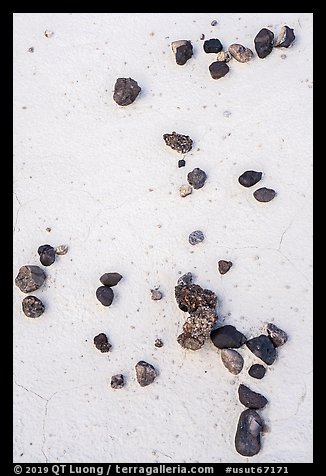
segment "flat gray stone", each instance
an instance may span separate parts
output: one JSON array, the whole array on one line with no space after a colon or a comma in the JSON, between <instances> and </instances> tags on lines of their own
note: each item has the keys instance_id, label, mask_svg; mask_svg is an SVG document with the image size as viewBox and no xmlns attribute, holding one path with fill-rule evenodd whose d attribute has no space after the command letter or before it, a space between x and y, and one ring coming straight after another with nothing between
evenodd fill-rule
<instances>
[{"instance_id":1,"label":"flat gray stone","mask_svg":"<svg viewBox=\"0 0 326 476\"><path fill-rule=\"evenodd\" d=\"M46 275L44 271L39 266L31 265L26 265L21 267L15 279L15 283L19 288L22 292L27 293L33 292L41 287L46 279Z\"/></svg>"}]
</instances>

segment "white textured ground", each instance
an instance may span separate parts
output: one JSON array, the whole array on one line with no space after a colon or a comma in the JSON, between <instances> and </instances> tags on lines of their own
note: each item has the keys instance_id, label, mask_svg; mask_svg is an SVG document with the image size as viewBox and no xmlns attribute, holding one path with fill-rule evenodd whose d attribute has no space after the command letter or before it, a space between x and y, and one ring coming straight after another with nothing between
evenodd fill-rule
<instances>
[{"instance_id":1,"label":"white textured ground","mask_svg":"<svg viewBox=\"0 0 326 476\"><path fill-rule=\"evenodd\" d=\"M14 462L40 462L312 462L312 25L312 13L156 13L121 14L15 13L14 26L14 278L22 264L39 264L37 250L40 244L69 244L69 252L47 269L47 283L35 293L48 307L40 319L27 319L20 308L24 295L14 286ZM175 342L185 317L174 301L174 285L180 273L193 271L197 283L218 293L220 322L233 324L250 338L261 333L266 322L273 321L291 336L262 381L252 379L247 372L251 362L258 362L245 346L240 349L246 364L239 376L232 376L222 365L218 349L209 341L199 352L186 351ZM249 64L229 63L231 73L215 82L207 69L216 56L204 54L200 35L219 38L226 47L236 41L253 49L253 38L263 26L277 33L284 24L295 29L296 41L290 49L275 49L264 61L256 56ZM270 430L263 436L260 454L246 459L234 450L234 434L242 407L236 394L240 382L267 396L269 404L260 412ZM120 107L111 99L117 77L133 77L143 90L132 106ZM186 168L177 168L178 154L165 146L161 135L174 130L192 136L195 148L186 155ZM105 309L94 296L101 274L111 271L120 272L125 278L116 286L114 305ZM189 171L198 166L209 175L205 186L184 199L177 192ZM134 366L139 359L153 363L161 373L151 386L141 388L135 380ZM195 56L184 66L176 66L169 44L177 39L191 39ZM247 169L262 170L265 176L252 190L239 186L237 177ZM100 354L91 342L97 333L106 332L114 346L109 354ZM259 186L275 188L278 197L266 204L257 202L251 194ZM123 373L127 380L124 390L111 390L109 382L114 373ZM195 247L188 244L188 234L198 228L204 232L206 240ZM235 264L225 276L218 275L217 260L230 259ZM158 284L165 297L156 303L150 299L150 289ZM154 348L155 338L164 340L164 348ZM49 38L44 35L45 29L55 33ZM209 25L216 18L218 26Z\"/></svg>"}]
</instances>

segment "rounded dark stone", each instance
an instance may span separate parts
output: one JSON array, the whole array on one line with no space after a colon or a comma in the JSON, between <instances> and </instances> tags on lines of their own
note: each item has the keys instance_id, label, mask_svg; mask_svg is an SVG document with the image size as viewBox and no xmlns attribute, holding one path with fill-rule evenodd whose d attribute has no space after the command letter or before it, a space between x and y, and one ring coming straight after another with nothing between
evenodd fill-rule
<instances>
[{"instance_id":1,"label":"rounded dark stone","mask_svg":"<svg viewBox=\"0 0 326 476\"><path fill-rule=\"evenodd\" d=\"M223 48L223 46L219 39L209 39L204 42L203 46L205 53L216 53L220 52Z\"/></svg>"},{"instance_id":2,"label":"rounded dark stone","mask_svg":"<svg viewBox=\"0 0 326 476\"><path fill-rule=\"evenodd\" d=\"M239 176L238 180L241 185L245 187L250 187L254 185L260 181L262 177L262 172L257 172L252 170L248 170L243 173L243 174Z\"/></svg>"},{"instance_id":3,"label":"rounded dark stone","mask_svg":"<svg viewBox=\"0 0 326 476\"><path fill-rule=\"evenodd\" d=\"M276 196L276 192L272 189L266 188L267 187L263 187L261 188L256 190L253 194L254 197L257 201L262 202L268 202L270 201Z\"/></svg>"},{"instance_id":4,"label":"rounded dark stone","mask_svg":"<svg viewBox=\"0 0 326 476\"><path fill-rule=\"evenodd\" d=\"M211 332L210 337L212 341L215 346L221 349L228 348L238 348L242 346L246 341L246 337L233 326L231 325L226 325L216 329Z\"/></svg>"},{"instance_id":5,"label":"rounded dark stone","mask_svg":"<svg viewBox=\"0 0 326 476\"><path fill-rule=\"evenodd\" d=\"M194 168L192 171L187 174L187 179L189 184L192 185L194 189L199 189L203 187L205 183L207 176L205 172L199 168Z\"/></svg>"},{"instance_id":6,"label":"rounded dark stone","mask_svg":"<svg viewBox=\"0 0 326 476\"><path fill-rule=\"evenodd\" d=\"M103 353L109 352L112 346L109 342L107 336L103 333L98 334L100 335L95 336L93 340L95 347Z\"/></svg>"},{"instance_id":7,"label":"rounded dark stone","mask_svg":"<svg viewBox=\"0 0 326 476\"><path fill-rule=\"evenodd\" d=\"M114 272L115 273L107 273L103 274L100 278L101 283L105 286L113 287L113 286L117 285L122 278L122 275L118 273Z\"/></svg>"},{"instance_id":8,"label":"rounded dark stone","mask_svg":"<svg viewBox=\"0 0 326 476\"><path fill-rule=\"evenodd\" d=\"M105 306L109 306L112 304L114 296L114 294L112 290L109 286L101 286L97 288L96 292L96 296L99 301Z\"/></svg>"},{"instance_id":9,"label":"rounded dark stone","mask_svg":"<svg viewBox=\"0 0 326 476\"><path fill-rule=\"evenodd\" d=\"M180 168L185 166L186 164L185 160L184 159L180 159L178 162L178 167Z\"/></svg>"},{"instance_id":10,"label":"rounded dark stone","mask_svg":"<svg viewBox=\"0 0 326 476\"><path fill-rule=\"evenodd\" d=\"M47 266L49 266L54 263L56 257L55 248L50 245L46 244L41 246L37 250L40 257L40 261L42 265Z\"/></svg>"},{"instance_id":11,"label":"rounded dark stone","mask_svg":"<svg viewBox=\"0 0 326 476\"><path fill-rule=\"evenodd\" d=\"M273 49L274 36L273 32L265 28L262 28L258 33L254 39L255 48L258 56L260 57L258 58L264 58L270 54Z\"/></svg>"},{"instance_id":12,"label":"rounded dark stone","mask_svg":"<svg viewBox=\"0 0 326 476\"><path fill-rule=\"evenodd\" d=\"M45 310L45 307L42 301L38 298L34 296L28 296L23 299L22 304L22 308L25 315L30 318L37 318L41 316Z\"/></svg>"},{"instance_id":13,"label":"rounded dark stone","mask_svg":"<svg viewBox=\"0 0 326 476\"><path fill-rule=\"evenodd\" d=\"M233 264L231 261L221 260L219 260L218 263L218 269L221 275L223 275L229 271Z\"/></svg>"},{"instance_id":14,"label":"rounded dark stone","mask_svg":"<svg viewBox=\"0 0 326 476\"><path fill-rule=\"evenodd\" d=\"M29 293L34 291L41 287L44 282L46 278L46 274L41 267L33 265L25 265L20 268L18 273L15 279L15 284L21 291L25 293Z\"/></svg>"},{"instance_id":15,"label":"rounded dark stone","mask_svg":"<svg viewBox=\"0 0 326 476\"><path fill-rule=\"evenodd\" d=\"M259 393L253 391L246 386L242 384L241 383L238 389L238 394L240 402L245 406L249 408L255 409L259 409L264 407L268 402L268 401L264 396Z\"/></svg>"},{"instance_id":16,"label":"rounded dark stone","mask_svg":"<svg viewBox=\"0 0 326 476\"><path fill-rule=\"evenodd\" d=\"M266 368L263 365L259 364L253 364L250 368L248 372L251 377L258 379L262 379L264 376L266 372Z\"/></svg>"},{"instance_id":17,"label":"rounded dark stone","mask_svg":"<svg viewBox=\"0 0 326 476\"><path fill-rule=\"evenodd\" d=\"M226 75L229 71L229 67L225 61L215 61L209 66L209 70L212 78L215 79L219 79Z\"/></svg>"},{"instance_id":18,"label":"rounded dark stone","mask_svg":"<svg viewBox=\"0 0 326 476\"><path fill-rule=\"evenodd\" d=\"M125 106L129 105L135 101L141 90L140 86L138 84L134 79L130 78L118 78L115 83L114 90L113 98L116 103L121 106Z\"/></svg>"},{"instance_id":19,"label":"rounded dark stone","mask_svg":"<svg viewBox=\"0 0 326 476\"><path fill-rule=\"evenodd\" d=\"M237 427L235 438L235 447L237 452L243 456L253 456L259 452L261 447L260 434L262 431L264 426L264 422L259 414L255 410L251 409L246 409L240 415Z\"/></svg>"},{"instance_id":20,"label":"rounded dark stone","mask_svg":"<svg viewBox=\"0 0 326 476\"><path fill-rule=\"evenodd\" d=\"M268 336L264 335L260 335L260 336L247 340L246 344L250 351L260 359L268 365L272 365L275 360L277 355L276 350L271 340Z\"/></svg>"}]
</instances>

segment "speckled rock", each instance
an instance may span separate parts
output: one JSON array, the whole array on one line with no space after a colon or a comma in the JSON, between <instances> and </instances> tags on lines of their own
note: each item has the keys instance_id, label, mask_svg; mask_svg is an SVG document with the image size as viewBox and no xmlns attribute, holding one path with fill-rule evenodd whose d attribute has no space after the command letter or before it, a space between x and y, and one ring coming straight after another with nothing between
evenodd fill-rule
<instances>
[{"instance_id":1,"label":"speckled rock","mask_svg":"<svg viewBox=\"0 0 326 476\"><path fill-rule=\"evenodd\" d=\"M203 241L204 241L204 236L203 232L199 230L195 230L189 234L189 236L188 240L191 245L195 245Z\"/></svg>"},{"instance_id":2,"label":"speckled rock","mask_svg":"<svg viewBox=\"0 0 326 476\"><path fill-rule=\"evenodd\" d=\"M268 336L264 335L260 335L260 336L247 340L246 344L250 351L260 359L268 365L272 365L276 358L277 354L274 346L271 340Z\"/></svg>"},{"instance_id":3,"label":"speckled rock","mask_svg":"<svg viewBox=\"0 0 326 476\"><path fill-rule=\"evenodd\" d=\"M209 307L215 309L217 302L217 298L216 294L212 290L204 289L200 286L196 284L191 284L189 285L177 285L175 288L175 297L178 305L182 304L188 313L189 312L196 311L200 307Z\"/></svg>"},{"instance_id":4,"label":"speckled rock","mask_svg":"<svg viewBox=\"0 0 326 476\"><path fill-rule=\"evenodd\" d=\"M103 274L100 278L100 282L105 286L107 286L111 287L115 286L119 283L122 278L122 275L116 272L110 272L112 273L107 273Z\"/></svg>"},{"instance_id":5,"label":"speckled rock","mask_svg":"<svg viewBox=\"0 0 326 476\"><path fill-rule=\"evenodd\" d=\"M202 306L195 311L191 312L183 325L183 330L185 335L191 336L195 338L201 337L208 338L213 327L217 320L217 315L214 309L207 306Z\"/></svg>"},{"instance_id":6,"label":"speckled rock","mask_svg":"<svg viewBox=\"0 0 326 476\"><path fill-rule=\"evenodd\" d=\"M253 391L246 386L242 384L241 383L238 389L238 394L240 402L245 406L252 409L260 409L264 407L268 402L268 401L264 396L259 393Z\"/></svg>"},{"instance_id":7,"label":"speckled rock","mask_svg":"<svg viewBox=\"0 0 326 476\"><path fill-rule=\"evenodd\" d=\"M231 261L221 260L219 260L218 263L218 269L220 274L223 275L229 271L233 264Z\"/></svg>"},{"instance_id":8,"label":"speckled rock","mask_svg":"<svg viewBox=\"0 0 326 476\"><path fill-rule=\"evenodd\" d=\"M207 178L207 176L205 172L199 168L195 168L190 172L188 173L187 178L189 184L192 185L194 189L199 189L203 187Z\"/></svg>"},{"instance_id":9,"label":"speckled rock","mask_svg":"<svg viewBox=\"0 0 326 476\"><path fill-rule=\"evenodd\" d=\"M193 142L191 138L187 135L180 134L173 131L171 134L167 133L163 134L163 139L165 142L167 146L176 151L179 153L184 154L188 152L192 149Z\"/></svg>"},{"instance_id":10,"label":"speckled rock","mask_svg":"<svg viewBox=\"0 0 326 476\"><path fill-rule=\"evenodd\" d=\"M231 325L226 325L215 329L212 331L210 336L212 341L215 346L221 349L228 348L238 348L242 346L246 341L246 337L233 326Z\"/></svg>"},{"instance_id":11,"label":"speckled rock","mask_svg":"<svg viewBox=\"0 0 326 476\"><path fill-rule=\"evenodd\" d=\"M109 352L112 346L108 340L107 336L103 333L101 333L96 336L95 336L93 340L95 347L103 353Z\"/></svg>"},{"instance_id":12,"label":"speckled rock","mask_svg":"<svg viewBox=\"0 0 326 476\"><path fill-rule=\"evenodd\" d=\"M31 265L25 265L20 268L18 273L15 279L15 284L21 291L25 293L29 293L34 291L40 288L43 284L46 278L45 272L39 266Z\"/></svg>"},{"instance_id":13,"label":"speckled rock","mask_svg":"<svg viewBox=\"0 0 326 476\"><path fill-rule=\"evenodd\" d=\"M259 364L253 364L249 369L249 371L248 372L251 377L258 379L262 379L264 376L266 372L266 368L263 365Z\"/></svg>"},{"instance_id":14,"label":"speckled rock","mask_svg":"<svg viewBox=\"0 0 326 476\"><path fill-rule=\"evenodd\" d=\"M119 389L123 388L125 383L124 381L124 377L122 374L118 374L111 377L111 384L110 382L111 388L115 389Z\"/></svg>"},{"instance_id":15,"label":"speckled rock","mask_svg":"<svg viewBox=\"0 0 326 476\"><path fill-rule=\"evenodd\" d=\"M254 198L258 201L261 202L268 202L272 200L276 196L276 192L272 189L266 188L267 187L263 187L258 189L253 193Z\"/></svg>"},{"instance_id":16,"label":"speckled rock","mask_svg":"<svg viewBox=\"0 0 326 476\"><path fill-rule=\"evenodd\" d=\"M262 177L262 172L252 171L254 170L248 170L243 173L243 174L239 176L238 181L242 186L246 187L250 187L254 185L260 181Z\"/></svg>"},{"instance_id":17,"label":"speckled rock","mask_svg":"<svg viewBox=\"0 0 326 476\"><path fill-rule=\"evenodd\" d=\"M114 294L112 290L109 286L101 286L97 288L96 292L96 296L103 306L109 306L112 304L114 296Z\"/></svg>"},{"instance_id":18,"label":"speckled rock","mask_svg":"<svg viewBox=\"0 0 326 476\"><path fill-rule=\"evenodd\" d=\"M144 361L140 361L136 364L135 368L136 372L136 377L138 382L141 387L147 386L152 383L157 376L157 372L153 365L150 364Z\"/></svg>"},{"instance_id":19,"label":"speckled rock","mask_svg":"<svg viewBox=\"0 0 326 476\"><path fill-rule=\"evenodd\" d=\"M260 415L256 411L252 409L247 409L242 412L239 418L235 438L235 447L237 452L243 456L253 456L259 452L261 447L261 440L260 435L262 431L264 426L264 422Z\"/></svg>"},{"instance_id":20,"label":"speckled rock","mask_svg":"<svg viewBox=\"0 0 326 476\"><path fill-rule=\"evenodd\" d=\"M287 342L288 338L286 332L282 330L272 323L268 323L266 327L267 332L275 347L279 347L283 345Z\"/></svg>"},{"instance_id":21,"label":"speckled rock","mask_svg":"<svg viewBox=\"0 0 326 476\"><path fill-rule=\"evenodd\" d=\"M243 46L244 45L234 43L229 46L228 50L229 52L232 56L234 58L239 62L244 63L249 61L253 58L253 54L252 50Z\"/></svg>"},{"instance_id":22,"label":"speckled rock","mask_svg":"<svg viewBox=\"0 0 326 476\"><path fill-rule=\"evenodd\" d=\"M191 272L188 272L178 278L177 283L177 285L182 285L180 286L188 285L192 284L193 278L193 276Z\"/></svg>"},{"instance_id":23,"label":"speckled rock","mask_svg":"<svg viewBox=\"0 0 326 476\"><path fill-rule=\"evenodd\" d=\"M177 341L183 348L191 350L198 350L204 345L205 341L204 337L195 338L191 336L184 333L182 333L177 337Z\"/></svg>"},{"instance_id":24,"label":"speckled rock","mask_svg":"<svg viewBox=\"0 0 326 476\"><path fill-rule=\"evenodd\" d=\"M228 369L230 373L236 375L240 373L243 367L244 363L243 357L236 351L232 349L222 349L221 352L221 358L222 362L227 369Z\"/></svg>"},{"instance_id":25,"label":"speckled rock","mask_svg":"<svg viewBox=\"0 0 326 476\"><path fill-rule=\"evenodd\" d=\"M45 310L45 307L42 301L38 298L34 296L30 295L30 296L25 297L22 302L22 309L25 315L30 318L37 318L41 316Z\"/></svg>"},{"instance_id":26,"label":"speckled rock","mask_svg":"<svg viewBox=\"0 0 326 476\"><path fill-rule=\"evenodd\" d=\"M162 293L162 292L157 289L152 289L150 290L151 294L151 299L155 301L157 300L161 300L163 296Z\"/></svg>"},{"instance_id":27,"label":"speckled rock","mask_svg":"<svg viewBox=\"0 0 326 476\"><path fill-rule=\"evenodd\" d=\"M294 30L287 26L283 26L281 29L280 33L278 36L274 46L277 47L283 47L288 48L293 42L295 38L294 31Z\"/></svg>"},{"instance_id":28,"label":"speckled rock","mask_svg":"<svg viewBox=\"0 0 326 476\"><path fill-rule=\"evenodd\" d=\"M265 28L264 28L259 31L254 39L255 48L258 56L262 59L269 55L271 53L273 49L274 37L274 33L271 31Z\"/></svg>"},{"instance_id":29,"label":"speckled rock","mask_svg":"<svg viewBox=\"0 0 326 476\"><path fill-rule=\"evenodd\" d=\"M113 100L120 106L125 106L129 105L135 101L141 90L140 86L138 84L134 79L130 78L117 78L114 88Z\"/></svg>"},{"instance_id":30,"label":"speckled rock","mask_svg":"<svg viewBox=\"0 0 326 476\"><path fill-rule=\"evenodd\" d=\"M173 52L175 56L175 60L178 65L183 65L192 57L193 53L193 47L190 40L178 40L171 43L171 47Z\"/></svg>"},{"instance_id":31,"label":"speckled rock","mask_svg":"<svg viewBox=\"0 0 326 476\"><path fill-rule=\"evenodd\" d=\"M229 68L226 62L224 61L215 61L209 66L209 70L210 74L213 79L219 79L223 77L229 72Z\"/></svg>"},{"instance_id":32,"label":"speckled rock","mask_svg":"<svg viewBox=\"0 0 326 476\"><path fill-rule=\"evenodd\" d=\"M223 61L227 63L228 62L232 59L232 55L228 52L230 51L219 51L221 52L217 53L216 60L219 61Z\"/></svg>"}]
</instances>

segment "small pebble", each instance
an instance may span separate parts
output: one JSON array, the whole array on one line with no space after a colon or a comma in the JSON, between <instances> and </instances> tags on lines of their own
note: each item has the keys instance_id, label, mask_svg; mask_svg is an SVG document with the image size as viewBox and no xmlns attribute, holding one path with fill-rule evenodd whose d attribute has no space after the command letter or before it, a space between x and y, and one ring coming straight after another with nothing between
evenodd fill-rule
<instances>
[{"instance_id":1,"label":"small pebble","mask_svg":"<svg viewBox=\"0 0 326 476\"><path fill-rule=\"evenodd\" d=\"M30 47L29 49L28 47L28 52L33 53L34 53L34 47Z\"/></svg>"},{"instance_id":2,"label":"small pebble","mask_svg":"<svg viewBox=\"0 0 326 476\"><path fill-rule=\"evenodd\" d=\"M277 39L274 46L277 47L283 47L287 48L291 45L295 38L294 32L295 31L287 26L283 26Z\"/></svg>"},{"instance_id":3,"label":"small pebble","mask_svg":"<svg viewBox=\"0 0 326 476\"><path fill-rule=\"evenodd\" d=\"M282 330L272 323L268 323L266 327L267 331L267 332L275 347L279 347L283 345L287 342L288 338L286 332Z\"/></svg>"},{"instance_id":4,"label":"small pebble","mask_svg":"<svg viewBox=\"0 0 326 476\"><path fill-rule=\"evenodd\" d=\"M151 291L151 299L156 301L157 300L161 300L163 296L161 291L160 291L157 289L153 289L149 290Z\"/></svg>"},{"instance_id":5,"label":"small pebble","mask_svg":"<svg viewBox=\"0 0 326 476\"><path fill-rule=\"evenodd\" d=\"M179 277L177 281L177 285L186 286L192 284L193 278L192 273L190 272L188 272L186 273L180 277Z\"/></svg>"},{"instance_id":6,"label":"small pebble","mask_svg":"<svg viewBox=\"0 0 326 476\"><path fill-rule=\"evenodd\" d=\"M193 47L190 41L188 40L179 40L171 43L171 47L173 52L175 55L175 59L177 64L179 65L183 65L192 57L193 53Z\"/></svg>"},{"instance_id":7,"label":"small pebble","mask_svg":"<svg viewBox=\"0 0 326 476\"><path fill-rule=\"evenodd\" d=\"M114 294L112 290L109 286L101 286L97 288L96 292L96 296L103 306L109 306L112 304L114 296Z\"/></svg>"},{"instance_id":8,"label":"small pebble","mask_svg":"<svg viewBox=\"0 0 326 476\"><path fill-rule=\"evenodd\" d=\"M22 308L25 315L30 318L37 318L41 316L45 310L45 306L44 305L40 299L34 296L28 296L23 299L22 304Z\"/></svg>"},{"instance_id":9,"label":"small pebble","mask_svg":"<svg viewBox=\"0 0 326 476\"><path fill-rule=\"evenodd\" d=\"M228 348L238 348L242 346L246 341L246 337L233 326L231 325L226 325L216 329L211 332L210 337L212 341L215 346L221 349Z\"/></svg>"},{"instance_id":10,"label":"small pebble","mask_svg":"<svg viewBox=\"0 0 326 476\"><path fill-rule=\"evenodd\" d=\"M202 33L200 37L200 40L204 40L205 38L205 34Z\"/></svg>"},{"instance_id":11,"label":"small pebble","mask_svg":"<svg viewBox=\"0 0 326 476\"><path fill-rule=\"evenodd\" d=\"M276 351L274 346L271 340L268 336L264 335L260 335L260 336L247 340L246 344L250 351L260 359L268 365L272 365L276 358Z\"/></svg>"},{"instance_id":12,"label":"small pebble","mask_svg":"<svg viewBox=\"0 0 326 476\"><path fill-rule=\"evenodd\" d=\"M209 70L212 78L215 79L219 79L226 75L229 71L229 68L225 61L215 61L209 66Z\"/></svg>"},{"instance_id":13,"label":"small pebble","mask_svg":"<svg viewBox=\"0 0 326 476\"><path fill-rule=\"evenodd\" d=\"M25 293L29 293L34 291L40 288L43 284L46 278L45 272L39 266L31 265L25 265L20 268L18 273L15 279L15 283L21 291Z\"/></svg>"},{"instance_id":14,"label":"small pebble","mask_svg":"<svg viewBox=\"0 0 326 476\"><path fill-rule=\"evenodd\" d=\"M262 379L264 376L266 372L266 368L263 365L259 364L253 364L250 368L248 372L251 377L258 379Z\"/></svg>"},{"instance_id":15,"label":"small pebble","mask_svg":"<svg viewBox=\"0 0 326 476\"><path fill-rule=\"evenodd\" d=\"M192 149L193 142L191 138L187 135L179 134L174 131L170 134L167 133L163 135L163 138L167 146L168 146L180 153L184 154L188 152Z\"/></svg>"},{"instance_id":16,"label":"small pebble","mask_svg":"<svg viewBox=\"0 0 326 476\"><path fill-rule=\"evenodd\" d=\"M218 269L221 275L223 275L229 271L233 264L231 261L221 260L219 260L218 263Z\"/></svg>"},{"instance_id":17,"label":"small pebble","mask_svg":"<svg viewBox=\"0 0 326 476\"><path fill-rule=\"evenodd\" d=\"M258 33L254 39L255 48L259 58L264 58L269 55L272 51L273 50L274 34L273 32L265 28L262 28Z\"/></svg>"},{"instance_id":18,"label":"small pebble","mask_svg":"<svg viewBox=\"0 0 326 476\"><path fill-rule=\"evenodd\" d=\"M202 231L198 230L196 230L189 234L189 242L191 245L195 245L203 241L204 239L204 235Z\"/></svg>"},{"instance_id":19,"label":"small pebble","mask_svg":"<svg viewBox=\"0 0 326 476\"><path fill-rule=\"evenodd\" d=\"M243 367L244 363L243 357L236 351L232 349L222 349L221 352L221 358L222 362L227 369L228 369L230 373L236 375L240 373Z\"/></svg>"},{"instance_id":20,"label":"small pebble","mask_svg":"<svg viewBox=\"0 0 326 476\"><path fill-rule=\"evenodd\" d=\"M140 361L136 364L135 368L136 372L136 377L139 384L142 387L146 386L152 383L157 376L157 372L153 365L150 364L144 361Z\"/></svg>"},{"instance_id":21,"label":"small pebble","mask_svg":"<svg viewBox=\"0 0 326 476\"><path fill-rule=\"evenodd\" d=\"M180 345L182 347L186 349L193 350L193 351L198 350L202 347L205 341L204 337L200 336L198 337L194 337L190 335L183 332L177 337L177 341Z\"/></svg>"},{"instance_id":22,"label":"small pebble","mask_svg":"<svg viewBox=\"0 0 326 476\"><path fill-rule=\"evenodd\" d=\"M192 193L192 186L191 186L187 184L184 184L180 187L179 192L180 190L180 195L181 197L185 197L190 194Z\"/></svg>"},{"instance_id":23,"label":"small pebble","mask_svg":"<svg viewBox=\"0 0 326 476\"><path fill-rule=\"evenodd\" d=\"M47 227L46 230L47 232L51 232L52 229L49 227Z\"/></svg>"},{"instance_id":24,"label":"small pebble","mask_svg":"<svg viewBox=\"0 0 326 476\"><path fill-rule=\"evenodd\" d=\"M253 53L250 49L243 46L239 44L234 43L229 46L228 50L231 55L239 62L244 63L250 61L253 57Z\"/></svg>"},{"instance_id":25,"label":"small pebble","mask_svg":"<svg viewBox=\"0 0 326 476\"><path fill-rule=\"evenodd\" d=\"M120 106L125 106L129 105L135 101L141 90L141 88L135 80L131 78L117 78L114 88L113 100Z\"/></svg>"},{"instance_id":26,"label":"small pebble","mask_svg":"<svg viewBox=\"0 0 326 476\"><path fill-rule=\"evenodd\" d=\"M211 22L211 26L216 26L218 22L216 21L218 20L214 20Z\"/></svg>"},{"instance_id":27,"label":"small pebble","mask_svg":"<svg viewBox=\"0 0 326 476\"><path fill-rule=\"evenodd\" d=\"M61 245L55 248L55 253L58 255L63 255L67 254L68 250L68 246L66 245Z\"/></svg>"},{"instance_id":28,"label":"small pebble","mask_svg":"<svg viewBox=\"0 0 326 476\"><path fill-rule=\"evenodd\" d=\"M118 374L111 377L111 388L116 389L120 389L124 387L124 377L122 374Z\"/></svg>"},{"instance_id":29,"label":"small pebble","mask_svg":"<svg viewBox=\"0 0 326 476\"><path fill-rule=\"evenodd\" d=\"M209 39L204 42L203 47L205 53L219 53L223 48L223 47L219 39Z\"/></svg>"},{"instance_id":30,"label":"small pebble","mask_svg":"<svg viewBox=\"0 0 326 476\"><path fill-rule=\"evenodd\" d=\"M45 30L44 34L47 38L51 38L54 34L55 33L49 30Z\"/></svg>"},{"instance_id":31,"label":"small pebble","mask_svg":"<svg viewBox=\"0 0 326 476\"><path fill-rule=\"evenodd\" d=\"M223 116L227 118L231 116L231 112L229 111L224 111L223 114Z\"/></svg>"},{"instance_id":32,"label":"small pebble","mask_svg":"<svg viewBox=\"0 0 326 476\"><path fill-rule=\"evenodd\" d=\"M238 181L242 186L246 187L250 187L254 185L260 181L262 177L262 172L257 172L252 170L248 170L243 173L243 174L239 176Z\"/></svg>"},{"instance_id":33,"label":"small pebble","mask_svg":"<svg viewBox=\"0 0 326 476\"><path fill-rule=\"evenodd\" d=\"M276 195L276 194L275 190L264 187L257 189L253 194L254 197L257 201L262 202L268 202L272 200Z\"/></svg>"},{"instance_id":34,"label":"small pebble","mask_svg":"<svg viewBox=\"0 0 326 476\"><path fill-rule=\"evenodd\" d=\"M100 278L100 282L105 286L113 287L114 286L118 284L122 278L122 275L116 272L112 272L114 273L107 273L103 274Z\"/></svg>"},{"instance_id":35,"label":"small pebble","mask_svg":"<svg viewBox=\"0 0 326 476\"><path fill-rule=\"evenodd\" d=\"M41 246L40 246L37 251L39 255L41 264L45 266L49 266L53 264L55 260L55 254L56 256L55 249L50 245L46 244Z\"/></svg>"},{"instance_id":36,"label":"small pebble","mask_svg":"<svg viewBox=\"0 0 326 476\"><path fill-rule=\"evenodd\" d=\"M216 60L218 61L222 61L227 63L228 62L232 59L232 55L228 52L230 51L219 51L221 52L217 53Z\"/></svg>"},{"instance_id":37,"label":"small pebble","mask_svg":"<svg viewBox=\"0 0 326 476\"><path fill-rule=\"evenodd\" d=\"M251 409L246 409L240 415L237 427L235 438L235 447L237 452L243 456L253 456L259 452L261 447L260 434L262 431L264 426L264 422L260 416L255 410Z\"/></svg>"},{"instance_id":38,"label":"small pebble","mask_svg":"<svg viewBox=\"0 0 326 476\"><path fill-rule=\"evenodd\" d=\"M260 409L264 407L268 402L268 400L262 395L258 393L253 391L246 386L242 384L241 383L238 389L238 394L240 402L245 406L252 409Z\"/></svg>"},{"instance_id":39,"label":"small pebble","mask_svg":"<svg viewBox=\"0 0 326 476\"><path fill-rule=\"evenodd\" d=\"M280 58L281 56L281 59L286 59L287 57L287 55L285 54L281 54Z\"/></svg>"},{"instance_id":40,"label":"small pebble","mask_svg":"<svg viewBox=\"0 0 326 476\"><path fill-rule=\"evenodd\" d=\"M103 333L98 334L100 335L95 336L93 340L95 347L103 353L109 352L112 346L109 342L107 336Z\"/></svg>"},{"instance_id":41,"label":"small pebble","mask_svg":"<svg viewBox=\"0 0 326 476\"><path fill-rule=\"evenodd\" d=\"M207 176L205 172L199 168L195 168L190 172L188 173L187 178L189 184L192 185L194 189L199 189L203 187L207 178Z\"/></svg>"},{"instance_id":42,"label":"small pebble","mask_svg":"<svg viewBox=\"0 0 326 476\"><path fill-rule=\"evenodd\" d=\"M156 348L157 347L160 348L164 346L162 345L164 345L162 340L160 339L156 339L154 344Z\"/></svg>"},{"instance_id":43,"label":"small pebble","mask_svg":"<svg viewBox=\"0 0 326 476\"><path fill-rule=\"evenodd\" d=\"M180 159L178 162L178 167L180 168L185 166L186 164L185 160L184 159Z\"/></svg>"}]
</instances>

